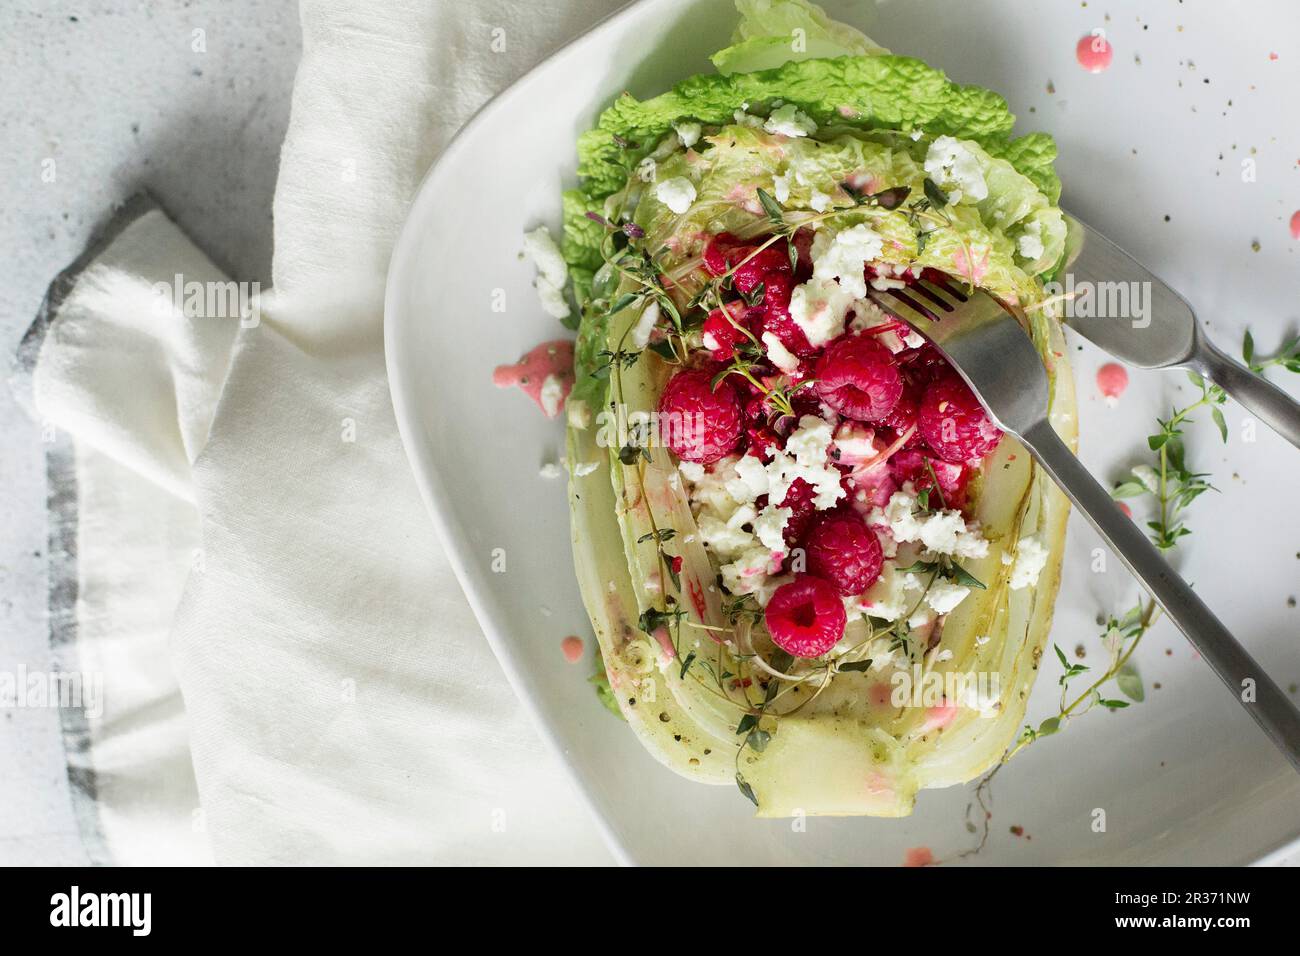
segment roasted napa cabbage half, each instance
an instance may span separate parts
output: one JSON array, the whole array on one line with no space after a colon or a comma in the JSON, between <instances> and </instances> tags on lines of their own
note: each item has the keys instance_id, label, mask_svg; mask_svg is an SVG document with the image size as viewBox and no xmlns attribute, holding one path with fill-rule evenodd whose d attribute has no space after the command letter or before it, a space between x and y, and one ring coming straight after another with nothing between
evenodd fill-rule
<instances>
[{"instance_id":1,"label":"roasted napa cabbage half","mask_svg":"<svg viewBox=\"0 0 1300 956\"><path fill-rule=\"evenodd\" d=\"M688 299L704 241L717 232L752 237L830 213L840 229L864 222L886 239L880 257L900 267L935 269L998 296L1016 311L1038 346L1053 381L1052 423L1068 442L1075 442L1074 386L1045 286L1063 266L1068 239L1051 139L1039 133L1012 139L1013 118L999 95L958 85L921 61L891 54L802 0L738 0L742 19L731 46L714 57L720 73L693 77L646 102L623 94L579 141L580 188L566 193L563 250L581 311L567 433L575 569L606 667L601 687L648 751L669 768L700 783L737 786L764 817L804 814L907 816L920 789L960 785L992 767L1016 737L1050 626L1063 552L1068 503L1020 445L1005 436L972 485L966 511L992 546L965 568L984 584L949 614L942 628L942 653L891 654L886 666L837 667L833 662L793 660L771 644L761 613L724 592L717 561L703 545L676 460L666 447L637 447L638 413L652 412L682 350L699 343L699 311ZM898 706L889 699L902 672L925 689L955 686L944 675L994 675L996 688L971 691L956 712L936 722L933 696ZM1010 588L1019 543L1030 538L1048 553L1035 587ZM934 143L945 136L978 171L927 167ZM860 614L848 624L846 638L898 644L898 629L875 638L876 623ZM686 196L652 186L671 178L690 183ZM883 190L909 199L895 205L862 199ZM793 54L790 36L803 30L803 50ZM648 335L650 320L669 336Z\"/></svg>"}]
</instances>

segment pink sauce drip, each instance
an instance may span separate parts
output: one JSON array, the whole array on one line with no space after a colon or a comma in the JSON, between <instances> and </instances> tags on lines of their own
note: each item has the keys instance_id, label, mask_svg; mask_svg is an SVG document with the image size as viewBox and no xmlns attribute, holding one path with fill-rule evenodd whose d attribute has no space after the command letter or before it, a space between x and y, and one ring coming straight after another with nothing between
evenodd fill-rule
<instances>
[{"instance_id":1,"label":"pink sauce drip","mask_svg":"<svg viewBox=\"0 0 1300 956\"><path fill-rule=\"evenodd\" d=\"M493 371L493 383L500 388L518 387L550 417L558 416L574 383L574 346L571 340L555 340L540 344L521 358L517 363L499 366ZM543 396L543 390L549 378L553 378L559 383L560 391L553 409L547 409Z\"/></svg>"},{"instance_id":2,"label":"pink sauce drip","mask_svg":"<svg viewBox=\"0 0 1300 956\"><path fill-rule=\"evenodd\" d=\"M1107 363L1100 367L1096 375L1097 386L1102 395L1112 403L1116 402L1127 388L1129 379L1127 371L1123 366L1116 363Z\"/></svg>"},{"instance_id":3,"label":"pink sauce drip","mask_svg":"<svg viewBox=\"0 0 1300 956\"><path fill-rule=\"evenodd\" d=\"M928 847L923 846L906 849L905 854L904 867L922 867L934 864L935 860L932 850Z\"/></svg>"},{"instance_id":4,"label":"pink sauce drip","mask_svg":"<svg viewBox=\"0 0 1300 956\"><path fill-rule=\"evenodd\" d=\"M1076 47L1076 57L1081 67L1091 73L1101 73L1110 66L1113 56L1113 49L1105 37L1094 34L1089 34L1080 39Z\"/></svg>"},{"instance_id":5,"label":"pink sauce drip","mask_svg":"<svg viewBox=\"0 0 1300 956\"><path fill-rule=\"evenodd\" d=\"M946 728L957 716L958 707L955 702L946 702L927 709L927 718L921 730L925 731Z\"/></svg>"},{"instance_id":6,"label":"pink sauce drip","mask_svg":"<svg viewBox=\"0 0 1300 956\"><path fill-rule=\"evenodd\" d=\"M990 249L985 249L982 257L977 262L965 246L955 252L952 258L956 270L956 274L969 280L972 284L977 285L982 281L989 268L990 262Z\"/></svg>"},{"instance_id":7,"label":"pink sauce drip","mask_svg":"<svg viewBox=\"0 0 1300 956\"><path fill-rule=\"evenodd\" d=\"M1297 210L1292 216L1289 223L1290 233L1294 239L1300 240L1300 210Z\"/></svg>"},{"instance_id":8,"label":"pink sauce drip","mask_svg":"<svg viewBox=\"0 0 1300 956\"><path fill-rule=\"evenodd\" d=\"M1130 507L1125 503L1121 501L1115 503L1125 516L1131 519L1132 517L1132 512Z\"/></svg>"},{"instance_id":9,"label":"pink sauce drip","mask_svg":"<svg viewBox=\"0 0 1300 956\"><path fill-rule=\"evenodd\" d=\"M570 663L576 663L582 658L584 650L584 643L578 636L566 636L561 643L561 650L566 660Z\"/></svg>"}]
</instances>

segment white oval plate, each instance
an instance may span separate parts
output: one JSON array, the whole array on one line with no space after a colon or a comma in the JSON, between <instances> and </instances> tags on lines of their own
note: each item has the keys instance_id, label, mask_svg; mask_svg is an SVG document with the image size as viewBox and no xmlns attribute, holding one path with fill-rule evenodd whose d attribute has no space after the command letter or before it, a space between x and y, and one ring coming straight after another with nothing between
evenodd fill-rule
<instances>
[{"instance_id":1,"label":"white oval plate","mask_svg":"<svg viewBox=\"0 0 1300 956\"><path fill-rule=\"evenodd\" d=\"M641 0L566 47L493 101L469 123L431 169L413 204L392 259L385 303L387 364L399 427L424 498L478 619L513 685L589 799L621 859L656 864L900 863L908 846L929 845L939 857L971 845L962 821L971 788L922 793L914 816L904 820L812 819L803 830L787 821L757 821L735 790L692 785L659 766L597 702L587 682L589 663L569 665L558 650L562 636L591 633L573 580L564 484L538 476L539 465L561 459L562 425L544 419L517 392L494 389L491 370L564 331L540 310L531 287L532 267L518 259L523 231L544 222L558 232L561 187L572 184L575 139L624 88L644 98L709 67L706 55L724 45L736 17L723 0ZM1261 350L1274 348L1295 316L1278 310L1300 299L1296 253L1285 222L1300 201L1300 138L1295 124L1282 124L1300 79L1300 49L1268 58L1276 25L1296 18L1286 0L1258 4L1235 25L1232 49L1222 48L1222 7L1177 5L1099 23L1103 11L1072 2L941 2L883 3L867 21L833 2L826 5L894 51L920 56L962 82L982 84L1007 95L1025 130L1045 129L1058 137L1067 205L1145 260L1195 302L1221 344L1232 348L1252 322ZM1177 634L1161 624L1140 653L1148 700L1117 714L1095 713L1026 751L998 775L991 840L977 861L993 864L1092 863L1246 863L1274 854L1300 834L1300 783ZM1285 687L1300 680L1296 636L1300 613L1285 602L1300 580L1300 529L1293 504L1298 454L1261 425L1252 442L1240 408L1229 404L1226 449L1207 420L1190 431L1191 460L1222 489L1195 504L1181 566L1211 604ZM1092 376L1103 358L1086 346L1072 353L1079 379L1084 461L1105 479L1138 461L1155 416L1191 393L1182 374L1139 373L1117 409L1098 400ZM1070 653L1081 643L1098 660L1096 614L1133 603L1133 584L1113 559L1096 571L1097 538L1075 519L1053 639ZM1097 27L1107 29L1117 56L1105 74L1086 75L1073 60L1077 39ZM1031 718L1046 716L1056 694L1057 666L1050 656L1031 705ZM508 573L492 573L497 548L503 549ZM1255 161L1255 181L1242 179L1245 159ZM492 311L502 289L508 310Z\"/></svg>"}]
</instances>

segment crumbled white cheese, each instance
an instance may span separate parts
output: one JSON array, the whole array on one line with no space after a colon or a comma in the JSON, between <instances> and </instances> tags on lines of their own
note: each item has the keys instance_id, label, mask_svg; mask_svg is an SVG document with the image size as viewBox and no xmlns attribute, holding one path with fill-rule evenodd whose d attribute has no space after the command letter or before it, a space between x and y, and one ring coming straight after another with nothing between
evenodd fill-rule
<instances>
[{"instance_id":1,"label":"crumbled white cheese","mask_svg":"<svg viewBox=\"0 0 1300 956\"><path fill-rule=\"evenodd\" d=\"M767 350L767 356L780 371L788 373L796 371L799 367L799 358L791 353L773 332L763 332L761 339Z\"/></svg>"},{"instance_id":2,"label":"crumbled white cheese","mask_svg":"<svg viewBox=\"0 0 1300 956\"><path fill-rule=\"evenodd\" d=\"M750 594L759 595L768 583L770 574L775 570L772 554L767 548L760 546L748 549L733 562L722 565L721 572L724 584L731 593L739 595ZM765 604L766 600L759 599L761 604Z\"/></svg>"},{"instance_id":3,"label":"crumbled white cheese","mask_svg":"<svg viewBox=\"0 0 1300 956\"><path fill-rule=\"evenodd\" d=\"M733 117L735 124L744 127L758 128L762 127L764 122L762 118L750 114L746 112L748 104L744 104L742 109L734 110Z\"/></svg>"},{"instance_id":4,"label":"crumbled white cheese","mask_svg":"<svg viewBox=\"0 0 1300 956\"><path fill-rule=\"evenodd\" d=\"M880 449L877 447L874 429L861 423L846 420L840 424L834 433L834 449L838 453L837 462L842 465L858 465L877 457Z\"/></svg>"},{"instance_id":5,"label":"crumbled white cheese","mask_svg":"<svg viewBox=\"0 0 1300 956\"><path fill-rule=\"evenodd\" d=\"M792 104L786 104L773 111L764 125L764 129L770 133L794 137L803 137L816 132L818 127L811 117L799 110Z\"/></svg>"},{"instance_id":6,"label":"crumbled white cheese","mask_svg":"<svg viewBox=\"0 0 1300 956\"><path fill-rule=\"evenodd\" d=\"M770 552L785 553L785 548L784 534L787 523L793 514L793 509L767 505L755 520L753 526L755 535Z\"/></svg>"},{"instance_id":7,"label":"crumbled white cheese","mask_svg":"<svg viewBox=\"0 0 1300 956\"><path fill-rule=\"evenodd\" d=\"M1050 553L1037 536L1028 536L1020 539L1017 548L1017 554L1009 583L1011 589L1016 590L1036 584L1041 573L1046 565Z\"/></svg>"},{"instance_id":8,"label":"crumbled white cheese","mask_svg":"<svg viewBox=\"0 0 1300 956\"><path fill-rule=\"evenodd\" d=\"M978 558L988 555L989 543L978 531L969 527L959 511L947 510L921 514L916 511L916 496L905 491L898 491L893 494L885 507L883 516L895 541L902 543L920 542L928 551L965 558Z\"/></svg>"},{"instance_id":9,"label":"crumbled white cheese","mask_svg":"<svg viewBox=\"0 0 1300 956\"><path fill-rule=\"evenodd\" d=\"M544 412L548 417L553 418L558 415L565 395L563 382L555 374L548 374L544 380L539 395L540 402Z\"/></svg>"},{"instance_id":10,"label":"crumbled white cheese","mask_svg":"<svg viewBox=\"0 0 1300 956\"><path fill-rule=\"evenodd\" d=\"M645 349L648 344L652 331L660 317L660 307L657 301L651 300L644 308L636 324L631 331L631 343L634 349L638 351Z\"/></svg>"},{"instance_id":11,"label":"crumbled white cheese","mask_svg":"<svg viewBox=\"0 0 1300 956\"><path fill-rule=\"evenodd\" d=\"M1044 252L1044 245L1042 239L1042 222L1038 220L1032 220L1026 226L1025 230L1019 238L1017 243L1019 255L1032 262L1040 258Z\"/></svg>"},{"instance_id":12,"label":"crumbled white cheese","mask_svg":"<svg viewBox=\"0 0 1300 956\"><path fill-rule=\"evenodd\" d=\"M696 483L704 479L706 472L704 465L696 462L692 462L684 460L680 462L678 467L681 474L689 481Z\"/></svg>"},{"instance_id":13,"label":"crumbled white cheese","mask_svg":"<svg viewBox=\"0 0 1300 956\"><path fill-rule=\"evenodd\" d=\"M926 594L926 602L937 614L948 614L971 592L969 587L957 584L942 578L937 578L931 585Z\"/></svg>"},{"instance_id":14,"label":"crumbled white cheese","mask_svg":"<svg viewBox=\"0 0 1300 956\"><path fill-rule=\"evenodd\" d=\"M655 196L673 212L680 215L686 212L695 200L696 196L695 186L686 177L673 177L658 183L655 187Z\"/></svg>"},{"instance_id":15,"label":"crumbled white cheese","mask_svg":"<svg viewBox=\"0 0 1300 956\"><path fill-rule=\"evenodd\" d=\"M854 299L861 299L866 296L867 290L864 272L866 264L879 258L883 248L884 238L864 223L831 234L828 230L821 230L815 235L811 250L814 278L823 280L838 279L840 287Z\"/></svg>"},{"instance_id":16,"label":"crumbled white cheese","mask_svg":"<svg viewBox=\"0 0 1300 956\"><path fill-rule=\"evenodd\" d=\"M834 281L814 278L808 282L795 287L792 293L789 309L792 320L804 333L812 346L819 347L839 336L844 330L846 316L854 301L853 296Z\"/></svg>"},{"instance_id":17,"label":"crumbled white cheese","mask_svg":"<svg viewBox=\"0 0 1300 956\"><path fill-rule=\"evenodd\" d=\"M542 464L539 470L540 477L547 479L552 479L559 478L563 473L560 465L554 462L547 462Z\"/></svg>"},{"instance_id":18,"label":"crumbled white cheese","mask_svg":"<svg viewBox=\"0 0 1300 956\"><path fill-rule=\"evenodd\" d=\"M773 177L773 194L779 203L784 203L789 199L791 183L791 174L788 172L780 176Z\"/></svg>"},{"instance_id":19,"label":"crumbled white cheese","mask_svg":"<svg viewBox=\"0 0 1300 956\"><path fill-rule=\"evenodd\" d=\"M888 561L883 564L881 576L862 596L860 603L862 610L870 616L896 622L912 607L924 586L919 577L913 573L900 573L893 562Z\"/></svg>"},{"instance_id":20,"label":"crumbled white cheese","mask_svg":"<svg viewBox=\"0 0 1300 956\"><path fill-rule=\"evenodd\" d=\"M545 312L557 318L566 318L572 313L564 295L563 290L568 278L567 266L558 247L545 226L540 227L524 234L524 255L535 264L538 273L534 283Z\"/></svg>"},{"instance_id":21,"label":"crumbled white cheese","mask_svg":"<svg viewBox=\"0 0 1300 956\"><path fill-rule=\"evenodd\" d=\"M933 609L927 606L924 606L919 608L908 617L907 622L908 627L913 630L919 630L929 628L936 620L938 615Z\"/></svg>"},{"instance_id":22,"label":"crumbled white cheese","mask_svg":"<svg viewBox=\"0 0 1300 956\"><path fill-rule=\"evenodd\" d=\"M712 515L705 514L700 516L698 524L703 543L720 556L729 559L754 546L754 536L751 531L745 529L743 525L752 524L756 517L756 511L752 505L741 505L725 521Z\"/></svg>"},{"instance_id":23,"label":"crumbled white cheese","mask_svg":"<svg viewBox=\"0 0 1300 956\"><path fill-rule=\"evenodd\" d=\"M594 461L592 462L581 462L577 463L573 466L572 473L574 477L584 477L593 473L599 468L599 462Z\"/></svg>"},{"instance_id":24,"label":"crumbled white cheese","mask_svg":"<svg viewBox=\"0 0 1300 956\"><path fill-rule=\"evenodd\" d=\"M846 494L841 484L839 471L828 463L828 452L832 439L831 425L816 416L805 415L800 419L799 426L788 438L785 449L774 453L772 462L768 466L770 498L776 502L782 502L795 478L802 478L814 488L814 507L818 510L825 510L834 506Z\"/></svg>"},{"instance_id":25,"label":"crumbled white cheese","mask_svg":"<svg viewBox=\"0 0 1300 956\"><path fill-rule=\"evenodd\" d=\"M861 299L853 303L853 317L848 327L853 330L859 330L878 327L892 322L893 318L870 299Z\"/></svg>"},{"instance_id":26,"label":"crumbled white cheese","mask_svg":"<svg viewBox=\"0 0 1300 956\"><path fill-rule=\"evenodd\" d=\"M544 225L524 234L524 253L534 264L540 275L559 287L567 280L567 266L557 245Z\"/></svg>"},{"instance_id":27,"label":"crumbled white cheese","mask_svg":"<svg viewBox=\"0 0 1300 956\"><path fill-rule=\"evenodd\" d=\"M734 456L722 459L715 463L709 471L704 466L684 462L678 467L683 476L693 483L690 492L691 500L699 503L715 516L724 518L730 515L739 502L727 491L727 484L736 477L735 468L738 459Z\"/></svg>"},{"instance_id":28,"label":"crumbled white cheese","mask_svg":"<svg viewBox=\"0 0 1300 956\"><path fill-rule=\"evenodd\" d=\"M767 494L769 486L769 479L766 466L759 458L751 454L747 454L734 464L735 478L726 481L724 487L733 500L739 503L753 503L758 496Z\"/></svg>"},{"instance_id":29,"label":"crumbled white cheese","mask_svg":"<svg viewBox=\"0 0 1300 956\"><path fill-rule=\"evenodd\" d=\"M553 317L562 319L568 317L571 313L570 307L564 295L563 288L552 284L545 278L539 276L535 281L535 287L544 311Z\"/></svg>"},{"instance_id":30,"label":"crumbled white cheese","mask_svg":"<svg viewBox=\"0 0 1300 956\"><path fill-rule=\"evenodd\" d=\"M650 183L655 180L657 171L657 162L653 157L647 156L641 160L636 169L636 176L641 182Z\"/></svg>"},{"instance_id":31,"label":"crumbled white cheese","mask_svg":"<svg viewBox=\"0 0 1300 956\"><path fill-rule=\"evenodd\" d=\"M735 595L753 595L762 607L779 584L773 577L786 551L784 531L794 511L781 506L794 479L802 478L814 488L814 507L821 510L833 507L844 494L838 470L828 462L831 428L822 418L804 415L795 431L787 439L785 450L775 452L767 466L757 456L729 457L716 462L710 469L686 461L679 464L679 473L691 483L690 496L702 542L720 561L724 586ZM758 513L755 500L765 494L769 503Z\"/></svg>"},{"instance_id":32,"label":"crumbled white cheese","mask_svg":"<svg viewBox=\"0 0 1300 956\"><path fill-rule=\"evenodd\" d=\"M952 184L959 188L965 196L978 202L988 197L988 189L979 159L965 144L950 136L940 136L930 145L924 165L925 172L940 186Z\"/></svg>"},{"instance_id":33,"label":"crumbled white cheese","mask_svg":"<svg viewBox=\"0 0 1300 956\"><path fill-rule=\"evenodd\" d=\"M682 146L689 149L695 145L700 139L702 132L701 124L692 122L684 122L674 126L675 131Z\"/></svg>"},{"instance_id":34,"label":"crumbled white cheese","mask_svg":"<svg viewBox=\"0 0 1300 956\"><path fill-rule=\"evenodd\" d=\"M817 212L823 212L830 208L832 200L831 196L814 188L811 192L809 204L812 209Z\"/></svg>"}]
</instances>

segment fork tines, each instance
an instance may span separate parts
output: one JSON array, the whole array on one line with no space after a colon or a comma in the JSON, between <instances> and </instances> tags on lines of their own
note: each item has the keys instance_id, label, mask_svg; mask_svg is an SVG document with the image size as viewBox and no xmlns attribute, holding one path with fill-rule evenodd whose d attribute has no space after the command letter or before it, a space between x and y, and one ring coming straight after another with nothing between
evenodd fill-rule
<instances>
[{"instance_id":1,"label":"fork tines","mask_svg":"<svg viewBox=\"0 0 1300 956\"><path fill-rule=\"evenodd\" d=\"M945 282L923 280L902 289L877 290L869 289L868 296L881 308L914 325L924 325L926 321L938 322L946 315L955 311L967 300L967 295Z\"/></svg>"}]
</instances>

